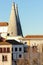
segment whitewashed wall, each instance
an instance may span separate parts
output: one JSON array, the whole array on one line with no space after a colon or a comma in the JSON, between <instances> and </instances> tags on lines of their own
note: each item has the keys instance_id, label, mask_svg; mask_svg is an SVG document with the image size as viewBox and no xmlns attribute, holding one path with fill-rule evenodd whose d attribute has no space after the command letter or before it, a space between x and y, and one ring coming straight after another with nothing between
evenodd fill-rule
<instances>
[{"instance_id":1,"label":"whitewashed wall","mask_svg":"<svg viewBox=\"0 0 43 65\"><path fill-rule=\"evenodd\" d=\"M6 37L7 33L8 26L0 26L0 32L2 37Z\"/></svg>"}]
</instances>

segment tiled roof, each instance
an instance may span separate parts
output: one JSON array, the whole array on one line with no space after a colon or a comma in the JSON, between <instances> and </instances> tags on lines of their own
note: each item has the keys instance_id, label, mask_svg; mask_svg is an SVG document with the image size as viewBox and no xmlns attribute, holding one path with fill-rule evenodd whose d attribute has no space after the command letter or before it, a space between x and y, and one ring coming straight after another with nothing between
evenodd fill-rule
<instances>
[{"instance_id":1,"label":"tiled roof","mask_svg":"<svg viewBox=\"0 0 43 65\"><path fill-rule=\"evenodd\" d=\"M6 22L0 22L0 26L8 26L8 23Z\"/></svg>"},{"instance_id":2,"label":"tiled roof","mask_svg":"<svg viewBox=\"0 0 43 65\"><path fill-rule=\"evenodd\" d=\"M43 38L43 35L28 35L26 36L24 37L26 38Z\"/></svg>"},{"instance_id":3,"label":"tiled roof","mask_svg":"<svg viewBox=\"0 0 43 65\"><path fill-rule=\"evenodd\" d=\"M12 45L10 43L6 42L0 42L0 45Z\"/></svg>"}]
</instances>

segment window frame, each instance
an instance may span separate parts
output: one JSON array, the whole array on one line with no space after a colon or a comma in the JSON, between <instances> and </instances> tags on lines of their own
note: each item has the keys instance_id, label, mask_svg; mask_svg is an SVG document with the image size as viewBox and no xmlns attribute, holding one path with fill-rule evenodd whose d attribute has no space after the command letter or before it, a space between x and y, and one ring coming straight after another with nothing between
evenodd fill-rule
<instances>
[{"instance_id":1,"label":"window frame","mask_svg":"<svg viewBox=\"0 0 43 65\"><path fill-rule=\"evenodd\" d=\"M15 52L17 52L17 47L15 47Z\"/></svg>"},{"instance_id":2,"label":"window frame","mask_svg":"<svg viewBox=\"0 0 43 65\"><path fill-rule=\"evenodd\" d=\"M19 58L22 58L22 54L19 54Z\"/></svg>"},{"instance_id":3,"label":"window frame","mask_svg":"<svg viewBox=\"0 0 43 65\"><path fill-rule=\"evenodd\" d=\"M22 48L20 46L19 49L20 53L22 50Z\"/></svg>"},{"instance_id":4,"label":"window frame","mask_svg":"<svg viewBox=\"0 0 43 65\"><path fill-rule=\"evenodd\" d=\"M2 53L2 48L0 48L0 53Z\"/></svg>"},{"instance_id":5,"label":"window frame","mask_svg":"<svg viewBox=\"0 0 43 65\"><path fill-rule=\"evenodd\" d=\"M5 61L7 61L7 55L2 55L2 59L3 63Z\"/></svg>"}]
</instances>

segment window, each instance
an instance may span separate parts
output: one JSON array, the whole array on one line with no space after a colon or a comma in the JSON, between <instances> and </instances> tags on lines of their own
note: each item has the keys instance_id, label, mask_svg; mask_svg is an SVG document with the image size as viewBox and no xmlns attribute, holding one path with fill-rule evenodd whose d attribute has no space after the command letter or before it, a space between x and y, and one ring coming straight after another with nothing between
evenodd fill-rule
<instances>
[{"instance_id":1,"label":"window","mask_svg":"<svg viewBox=\"0 0 43 65\"><path fill-rule=\"evenodd\" d=\"M27 47L24 47L24 52L27 52Z\"/></svg>"},{"instance_id":2,"label":"window","mask_svg":"<svg viewBox=\"0 0 43 65\"><path fill-rule=\"evenodd\" d=\"M10 48L7 48L3 47L5 48L0 48L0 53L9 53L10 52Z\"/></svg>"},{"instance_id":3,"label":"window","mask_svg":"<svg viewBox=\"0 0 43 65\"><path fill-rule=\"evenodd\" d=\"M22 48L19 48L19 51L22 51Z\"/></svg>"},{"instance_id":4,"label":"window","mask_svg":"<svg viewBox=\"0 0 43 65\"><path fill-rule=\"evenodd\" d=\"M0 48L0 53L2 53L2 48Z\"/></svg>"},{"instance_id":5,"label":"window","mask_svg":"<svg viewBox=\"0 0 43 65\"><path fill-rule=\"evenodd\" d=\"M10 48L7 48L7 52L9 53L10 52Z\"/></svg>"},{"instance_id":6,"label":"window","mask_svg":"<svg viewBox=\"0 0 43 65\"><path fill-rule=\"evenodd\" d=\"M2 55L2 61L7 61L7 55Z\"/></svg>"},{"instance_id":7,"label":"window","mask_svg":"<svg viewBox=\"0 0 43 65\"><path fill-rule=\"evenodd\" d=\"M15 51L17 51L17 48L15 48Z\"/></svg>"},{"instance_id":8,"label":"window","mask_svg":"<svg viewBox=\"0 0 43 65\"><path fill-rule=\"evenodd\" d=\"M6 53L6 48L2 48L2 52L5 53Z\"/></svg>"},{"instance_id":9,"label":"window","mask_svg":"<svg viewBox=\"0 0 43 65\"><path fill-rule=\"evenodd\" d=\"M37 52L37 46L32 46L32 50L33 52Z\"/></svg>"},{"instance_id":10,"label":"window","mask_svg":"<svg viewBox=\"0 0 43 65\"><path fill-rule=\"evenodd\" d=\"M11 35L9 34L8 32L7 36Z\"/></svg>"},{"instance_id":11,"label":"window","mask_svg":"<svg viewBox=\"0 0 43 65\"><path fill-rule=\"evenodd\" d=\"M23 57L21 56L23 55L19 54L19 58Z\"/></svg>"}]
</instances>

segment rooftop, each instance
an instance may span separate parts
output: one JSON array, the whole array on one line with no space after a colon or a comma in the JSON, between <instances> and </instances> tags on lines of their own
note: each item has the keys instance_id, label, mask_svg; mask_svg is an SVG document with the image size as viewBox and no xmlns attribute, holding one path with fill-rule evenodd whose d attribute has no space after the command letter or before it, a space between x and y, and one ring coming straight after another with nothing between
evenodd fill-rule
<instances>
[{"instance_id":1,"label":"rooftop","mask_svg":"<svg viewBox=\"0 0 43 65\"><path fill-rule=\"evenodd\" d=\"M6 22L0 22L0 26L8 26L8 23Z\"/></svg>"},{"instance_id":2,"label":"rooftop","mask_svg":"<svg viewBox=\"0 0 43 65\"><path fill-rule=\"evenodd\" d=\"M43 35L28 35L26 36L24 37L26 38L43 38Z\"/></svg>"},{"instance_id":3,"label":"rooftop","mask_svg":"<svg viewBox=\"0 0 43 65\"><path fill-rule=\"evenodd\" d=\"M0 45L12 45L10 43L6 42L0 42Z\"/></svg>"}]
</instances>

